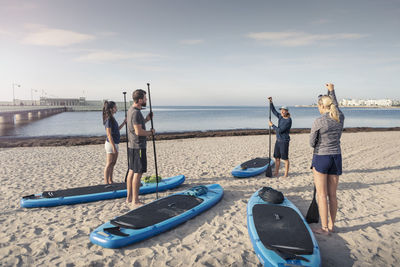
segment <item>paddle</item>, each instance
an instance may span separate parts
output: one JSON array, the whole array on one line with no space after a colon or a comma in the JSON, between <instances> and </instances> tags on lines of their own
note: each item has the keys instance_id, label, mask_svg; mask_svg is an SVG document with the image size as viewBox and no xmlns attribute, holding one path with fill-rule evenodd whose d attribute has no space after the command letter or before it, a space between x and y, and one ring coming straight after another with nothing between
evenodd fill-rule
<instances>
[{"instance_id":1,"label":"paddle","mask_svg":"<svg viewBox=\"0 0 400 267\"><path fill-rule=\"evenodd\" d=\"M128 136L127 121L125 125L126 133L126 139L127 155L127 159L128 167L125 178L125 183L127 182L127 178L129 171L129 160L128 143ZM126 97L126 92L123 92L124 97L125 113L125 119L127 119L127 114Z\"/></svg>"},{"instance_id":2,"label":"paddle","mask_svg":"<svg viewBox=\"0 0 400 267\"><path fill-rule=\"evenodd\" d=\"M152 139L153 143L154 159L155 164L156 180L156 199L158 199L158 174L157 163L156 152L155 139L153 131L152 132ZM150 83L147 83L148 91L149 100L150 108L151 128L152 131L153 129L153 119L152 106L151 102L150 87Z\"/></svg>"},{"instance_id":3,"label":"paddle","mask_svg":"<svg viewBox=\"0 0 400 267\"><path fill-rule=\"evenodd\" d=\"M313 198L307 213L306 218L307 223L311 224L312 223L318 223L319 219L319 213L318 206L316 200L316 189L314 185L314 189Z\"/></svg>"},{"instance_id":4,"label":"paddle","mask_svg":"<svg viewBox=\"0 0 400 267\"><path fill-rule=\"evenodd\" d=\"M268 166L266 171L265 176L268 177L272 178L271 159L271 126L269 126L269 151ZM271 103L269 106L269 121L271 121Z\"/></svg>"}]
</instances>

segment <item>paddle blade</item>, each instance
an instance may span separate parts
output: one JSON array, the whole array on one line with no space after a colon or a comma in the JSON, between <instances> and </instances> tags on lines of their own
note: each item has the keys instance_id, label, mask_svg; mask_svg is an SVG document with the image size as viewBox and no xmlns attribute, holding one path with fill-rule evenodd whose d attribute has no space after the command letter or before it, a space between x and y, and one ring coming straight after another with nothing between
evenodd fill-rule
<instances>
[{"instance_id":1,"label":"paddle blade","mask_svg":"<svg viewBox=\"0 0 400 267\"><path fill-rule=\"evenodd\" d=\"M318 223L319 219L319 214L318 205L316 201L315 194L315 190L314 192L314 196L309 208L307 212L306 219L307 223L311 224L312 223Z\"/></svg>"},{"instance_id":2,"label":"paddle blade","mask_svg":"<svg viewBox=\"0 0 400 267\"><path fill-rule=\"evenodd\" d=\"M266 177L272 178L273 177L272 174L272 170L270 164L269 164L265 174Z\"/></svg>"}]
</instances>

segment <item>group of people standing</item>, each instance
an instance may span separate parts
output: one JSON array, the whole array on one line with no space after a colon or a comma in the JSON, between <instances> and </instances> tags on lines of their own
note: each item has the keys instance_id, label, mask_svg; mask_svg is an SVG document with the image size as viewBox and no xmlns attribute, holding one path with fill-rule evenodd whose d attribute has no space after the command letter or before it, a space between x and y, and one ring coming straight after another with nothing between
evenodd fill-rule
<instances>
[{"instance_id":1,"label":"group of people standing","mask_svg":"<svg viewBox=\"0 0 400 267\"><path fill-rule=\"evenodd\" d=\"M342 173L342 161L340 143L344 122L344 116L338 106L333 84L329 83L325 85L328 91L327 95L318 95L318 109L321 115L313 123L310 135L310 145L314 149L311 167L313 171L318 203L318 207L321 220L321 227L313 231L326 236L335 231L334 225L338 206L336 193L339 177ZM155 130L146 131L146 122L150 121L154 114L150 113L144 118L141 109L146 107L147 101L146 91L139 89L132 92L133 104L129 109L127 119L119 126L113 115L118 111L115 102L105 101L103 109L103 123L106 129L107 139L105 143L105 148L107 156L104 172L104 177L106 185L112 183L113 169L118 157L118 146L120 139L120 129L126 124L128 135L128 154L127 195L126 202L135 208L144 204L139 199L140 181L143 173L147 172L146 143L147 136L154 135ZM279 113L273 104L272 97L268 97L271 111L278 119L277 127L270 119L268 124L276 131L276 141L274 149L275 167L274 176L278 177L281 159L285 165L284 178L289 176L289 154L290 132L292 121L288 107L282 106Z\"/></svg>"},{"instance_id":2,"label":"group of people standing","mask_svg":"<svg viewBox=\"0 0 400 267\"><path fill-rule=\"evenodd\" d=\"M104 171L105 184L109 184L113 183L112 177L114 167L118 157L118 145L120 141L120 129L126 124L128 136L128 170L126 182L127 186L127 195L126 202L136 208L144 204L139 199L139 192L141 180L143 173L147 172L147 158L146 154L147 140L147 136L154 135L155 130L146 131L146 122L150 121L153 114L149 113L145 119L141 112L142 108L146 107L147 101L146 91L139 89L133 92L132 96L133 100L133 105L128 109L127 117L121 125L118 124L113 115L117 112L117 107L114 101L105 101L103 108L103 123L105 127L107 136L105 144L106 155L106 165Z\"/></svg>"}]
</instances>

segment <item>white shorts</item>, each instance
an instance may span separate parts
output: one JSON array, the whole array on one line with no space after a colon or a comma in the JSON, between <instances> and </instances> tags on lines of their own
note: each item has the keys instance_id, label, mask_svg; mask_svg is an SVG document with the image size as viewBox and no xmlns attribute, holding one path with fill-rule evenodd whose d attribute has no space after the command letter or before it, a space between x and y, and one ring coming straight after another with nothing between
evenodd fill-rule
<instances>
[{"instance_id":1,"label":"white shorts","mask_svg":"<svg viewBox=\"0 0 400 267\"><path fill-rule=\"evenodd\" d=\"M112 144L110 142L106 141L105 144L105 149L107 154L110 153L114 153L113 150ZM119 148L118 144L115 144L115 145L117 152L119 152Z\"/></svg>"}]
</instances>

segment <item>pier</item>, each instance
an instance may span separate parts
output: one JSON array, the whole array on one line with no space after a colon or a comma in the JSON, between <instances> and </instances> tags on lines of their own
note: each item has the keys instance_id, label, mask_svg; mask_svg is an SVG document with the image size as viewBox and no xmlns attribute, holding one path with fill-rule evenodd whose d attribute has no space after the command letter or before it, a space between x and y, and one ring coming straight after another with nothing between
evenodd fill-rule
<instances>
[{"instance_id":1,"label":"pier","mask_svg":"<svg viewBox=\"0 0 400 267\"><path fill-rule=\"evenodd\" d=\"M12 126L19 123L24 123L35 120L50 116L56 114L64 112L70 109L62 105L57 107L53 106L49 107L50 106L29 106L31 107L23 106L2 106L0 109L0 126Z\"/></svg>"}]
</instances>

